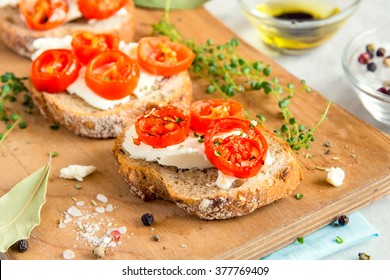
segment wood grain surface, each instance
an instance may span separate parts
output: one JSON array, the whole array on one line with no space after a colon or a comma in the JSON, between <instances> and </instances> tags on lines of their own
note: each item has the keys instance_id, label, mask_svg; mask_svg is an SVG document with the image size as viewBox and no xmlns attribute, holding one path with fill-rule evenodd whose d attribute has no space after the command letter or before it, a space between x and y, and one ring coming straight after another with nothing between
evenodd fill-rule
<instances>
[{"instance_id":1,"label":"wood grain surface","mask_svg":"<svg viewBox=\"0 0 390 280\"><path fill-rule=\"evenodd\" d=\"M65 228L58 228L58 220L64 220L63 213L76 203L73 199L86 202L81 211L94 213L94 207L90 202L93 198L100 206L113 205L115 210L89 218L86 223L100 223L101 232L125 226L127 230L116 247L108 249L105 259L255 259L260 258L330 223L341 214L347 214L379 199L390 193L390 141L388 136L359 120L338 106L333 104L326 120L315 135L316 139L310 150L298 152L298 156L303 169L304 180L291 196L259 209L243 217L220 221L204 221L191 216L171 203L164 201L143 202L130 194L124 180L119 174L111 150L114 140L93 140L75 136L62 127L55 132L49 128L50 123L36 111L26 117L29 126L25 130L15 129L0 146L0 195L5 194L18 182L44 165L50 151L58 151L58 157L53 158L47 193L47 201L41 212L42 223L34 229L29 239L29 250L22 254L11 247L3 257L11 259L63 259L63 252L70 248L76 255L75 259L92 259L92 245L81 238L76 224L69 222ZM220 44L236 36L202 8L192 10L171 12L171 18L185 38L193 38L198 42L203 42L210 37ZM298 120L311 127L318 121L327 104L327 100L319 93L314 90L309 94L304 92L297 94L290 108ZM272 98L261 93L247 93L236 97L253 115L261 113L267 117L266 126L274 130L280 126L277 106ZM0 72L12 71L19 76L28 76L30 62L15 55L0 44ZM242 42L238 52L246 58L261 60L271 65L273 73L283 83L293 82L298 85L301 77L294 77L268 58ZM80 182L59 178L59 170L70 164L95 165L98 170ZM161 11L137 9L137 38L147 35L151 32L150 24L161 18ZM326 167L339 166L346 171L346 179L342 187L336 188L325 182L326 172L317 170L316 166ZM195 99L207 98L203 81L193 78ZM154 213L156 222L150 227L143 226L139 218L146 212ZM96 194L104 194L108 199L107 204L97 201ZM159 243L152 239L156 233L161 237ZM298 192L305 196L300 200L294 198ZM330 143L330 148L324 147L326 141ZM331 154L324 154L328 148ZM83 189L76 189L78 183ZM346 95L353 94L352 89Z\"/></svg>"}]
</instances>

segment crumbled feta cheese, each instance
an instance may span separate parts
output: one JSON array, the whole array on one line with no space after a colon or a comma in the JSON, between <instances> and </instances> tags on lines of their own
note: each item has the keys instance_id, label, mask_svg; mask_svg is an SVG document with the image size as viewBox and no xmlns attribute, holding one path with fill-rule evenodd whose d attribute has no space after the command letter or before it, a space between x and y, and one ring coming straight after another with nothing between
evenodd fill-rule
<instances>
[{"instance_id":1,"label":"crumbled feta cheese","mask_svg":"<svg viewBox=\"0 0 390 280\"><path fill-rule=\"evenodd\" d=\"M345 178L345 173L343 169L339 167L329 167L331 168L327 169L327 174L326 181L332 185L336 187L338 187L342 185Z\"/></svg>"},{"instance_id":2,"label":"crumbled feta cheese","mask_svg":"<svg viewBox=\"0 0 390 280\"><path fill-rule=\"evenodd\" d=\"M88 166L74 165L70 165L66 167L61 169L60 172L60 176L61 178L70 179L75 179L79 181L83 181L83 178L90 174L96 170L96 167L94 166Z\"/></svg>"}]
</instances>

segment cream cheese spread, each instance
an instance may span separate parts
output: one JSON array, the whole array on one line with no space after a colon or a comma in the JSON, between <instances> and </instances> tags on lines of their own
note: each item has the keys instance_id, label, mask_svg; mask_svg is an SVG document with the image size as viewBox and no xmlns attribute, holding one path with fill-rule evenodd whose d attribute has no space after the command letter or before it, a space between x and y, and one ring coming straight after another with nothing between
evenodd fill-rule
<instances>
[{"instance_id":1,"label":"cream cheese spread","mask_svg":"<svg viewBox=\"0 0 390 280\"><path fill-rule=\"evenodd\" d=\"M105 110L111 109L117 105L126 103L131 98L128 96L122 99L112 100L105 99L94 92L86 85L84 77L86 68L84 65L80 70L78 78L66 89L71 94L77 95L90 105L98 109ZM68 35L60 38L54 38L50 37L46 38L40 38L33 41L33 48L36 50L30 58L34 61L43 51L51 49L71 49L72 36ZM164 77L151 74L141 68L140 69L140 77L137 86L133 92L138 99L142 98L152 90L155 83L161 82ZM137 51L138 43L126 43L121 41L119 45L119 49L134 59L137 59Z\"/></svg>"},{"instance_id":2,"label":"cream cheese spread","mask_svg":"<svg viewBox=\"0 0 390 280\"><path fill-rule=\"evenodd\" d=\"M148 161L154 161L166 166L174 166L180 169L205 169L214 167L207 157L204 150L204 144L198 142L199 138L195 137L193 132L190 131L189 136L181 143L163 148L155 148L140 141L136 141L137 144L134 143L134 139L139 139L133 124L127 131L125 135L125 139L123 143L123 147L130 155L133 159L142 159ZM222 189L229 189L237 178L236 177L227 175L218 170L218 176L215 185ZM269 165L273 163L273 159L268 150L264 165ZM217 136L223 138L233 134L237 134L240 132L234 131L234 132L217 134Z\"/></svg>"}]
</instances>

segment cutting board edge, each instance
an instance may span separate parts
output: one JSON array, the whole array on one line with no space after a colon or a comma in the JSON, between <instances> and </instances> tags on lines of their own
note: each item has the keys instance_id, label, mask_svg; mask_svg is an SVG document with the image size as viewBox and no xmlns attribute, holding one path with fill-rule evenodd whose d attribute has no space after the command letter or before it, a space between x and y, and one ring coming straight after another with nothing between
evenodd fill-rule
<instances>
[{"instance_id":1,"label":"cutting board edge","mask_svg":"<svg viewBox=\"0 0 390 280\"><path fill-rule=\"evenodd\" d=\"M238 248L234 248L228 252L220 255L214 259L259 259L288 245L295 241L296 237L291 237L290 232L293 231L299 233L297 236L305 236L330 224L340 213L349 214L355 211L373 203L390 194L390 175L378 179L375 183L367 184L362 188L360 192L355 193L352 197L344 197L329 204L322 208L323 210L323 215L314 219L317 213L314 210L310 215L305 217L274 232L265 239L265 237L252 240ZM345 202L356 197L364 197L364 199L356 200L358 202L345 209ZM383 185L387 186L378 193L378 188ZM279 242L275 242L272 239L273 236L277 238ZM307 219L312 219L311 223L305 223ZM281 234L282 230L286 232L285 235ZM262 250L257 247L255 246L261 246ZM307 227L308 224L312 226ZM263 248L268 245L266 249ZM317 223L313 222L317 220ZM258 253L260 250L262 253Z\"/></svg>"}]
</instances>

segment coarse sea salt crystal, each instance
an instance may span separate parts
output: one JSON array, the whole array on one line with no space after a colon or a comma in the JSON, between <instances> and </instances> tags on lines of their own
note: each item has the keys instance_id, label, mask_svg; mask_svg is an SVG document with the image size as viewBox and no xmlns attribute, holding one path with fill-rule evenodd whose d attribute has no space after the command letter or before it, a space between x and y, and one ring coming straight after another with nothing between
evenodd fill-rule
<instances>
[{"instance_id":1,"label":"coarse sea salt crystal","mask_svg":"<svg viewBox=\"0 0 390 280\"><path fill-rule=\"evenodd\" d=\"M112 204L108 204L105 209L106 212L112 212L113 211L113 207Z\"/></svg>"},{"instance_id":2,"label":"coarse sea salt crystal","mask_svg":"<svg viewBox=\"0 0 390 280\"><path fill-rule=\"evenodd\" d=\"M121 226L123 227L119 227L119 229L118 229L120 233L121 234L122 234L126 233L127 229L126 226Z\"/></svg>"},{"instance_id":3,"label":"coarse sea salt crystal","mask_svg":"<svg viewBox=\"0 0 390 280\"><path fill-rule=\"evenodd\" d=\"M104 213L105 212L105 208L103 207L96 207L95 210L95 212L100 213Z\"/></svg>"},{"instance_id":4,"label":"coarse sea salt crystal","mask_svg":"<svg viewBox=\"0 0 390 280\"><path fill-rule=\"evenodd\" d=\"M76 204L78 206L84 206L85 202L84 204L84 201L77 201Z\"/></svg>"},{"instance_id":5,"label":"coarse sea salt crystal","mask_svg":"<svg viewBox=\"0 0 390 280\"><path fill-rule=\"evenodd\" d=\"M103 243L108 244L111 242L111 238L107 236L103 238Z\"/></svg>"},{"instance_id":6,"label":"coarse sea salt crystal","mask_svg":"<svg viewBox=\"0 0 390 280\"><path fill-rule=\"evenodd\" d=\"M72 259L76 256L75 255L74 252L68 249L69 250L65 250L63 253L64 260L65 259L69 259L67 260Z\"/></svg>"},{"instance_id":7,"label":"coarse sea salt crystal","mask_svg":"<svg viewBox=\"0 0 390 280\"><path fill-rule=\"evenodd\" d=\"M67 211L68 213L74 217L81 217L82 215L81 211L74 206L70 207Z\"/></svg>"},{"instance_id":8,"label":"coarse sea salt crystal","mask_svg":"<svg viewBox=\"0 0 390 280\"><path fill-rule=\"evenodd\" d=\"M104 203L106 203L108 200L109 199L105 196L101 194L98 194L96 197L96 199Z\"/></svg>"}]
</instances>

